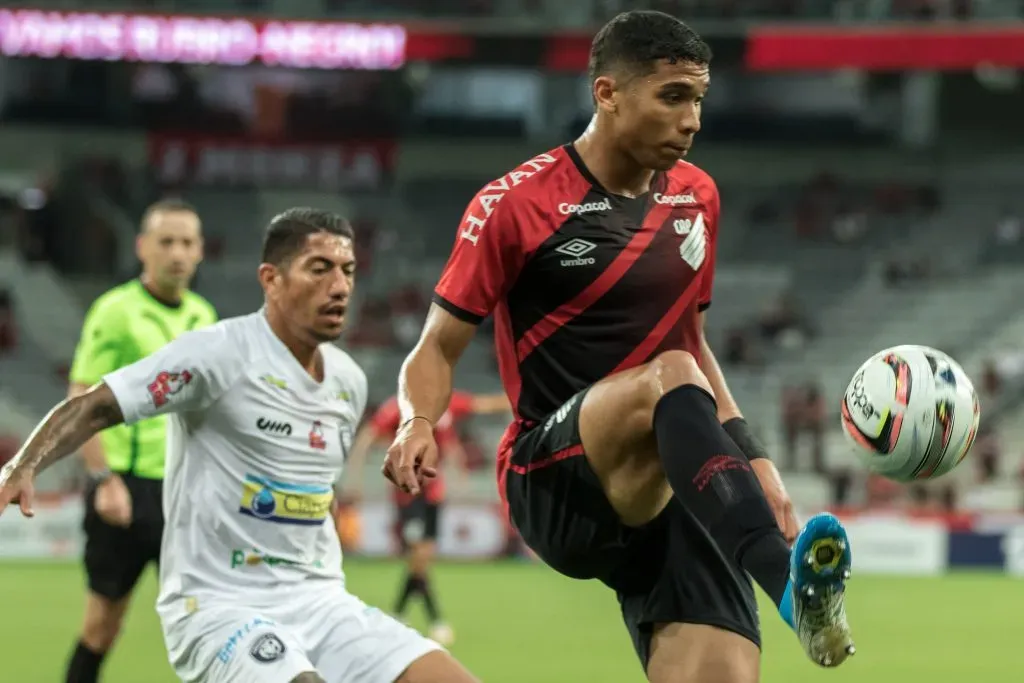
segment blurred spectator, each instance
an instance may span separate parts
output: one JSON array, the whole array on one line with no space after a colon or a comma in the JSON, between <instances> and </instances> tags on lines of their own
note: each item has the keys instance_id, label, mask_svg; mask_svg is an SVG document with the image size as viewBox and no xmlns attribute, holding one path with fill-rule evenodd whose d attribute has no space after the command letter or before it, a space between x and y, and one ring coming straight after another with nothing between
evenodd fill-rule
<instances>
[{"instance_id":1,"label":"blurred spectator","mask_svg":"<svg viewBox=\"0 0 1024 683\"><path fill-rule=\"evenodd\" d=\"M414 283L410 283L394 289L389 298L390 313L395 337L399 344L408 349L412 348L418 339L429 304L422 287Z\"/></svg>"},{"instance_id":2,"label":"blurred spectator","mask_svg":"<svg viewBox=\"0 0 1024 683\"><path fill-rule=\"evenodd\" d=\"M723 358L724 362L729 365L745 366L757 364L757 357L753 342L747 331L741 328L734 328L726 334Z\"/></svg>"},{"instance_id":3,"label":"blurred spectator","mask_svg":"<svg viewBox=\"0 0 1024 683\"><path fill-rule=\"evenodd\" d=\"M1002 384L1002 380L995 362L990 358L985 361L982 368L980 392L982 396L991 398L997 396L1000 392Z\"/></svg>"},{"instance_id":4,"label":"blurred spectator","mask_svg":"<svg viewBox=\"0 0 1024 683\"><path fill-rule=\"evenodd\" d=\"M787 387L783 390L782 407L782 416L785 448L786 452L781 463L784 468L793 471L801 469L797 454L800 446L801 437L809 437L812 470L820 474L825 474L824 456L827 409L819 386L815 383L810 383L802 387Z\"/></svg>"},{"instance_id":5,"label":"blurred spectator","mask_svg":"<svg viewBox=\"0 0 1024 683\"><path fill-rule=\"evenodd\" d=\"M791 291L787 291L776 301L770 305L762 315L759 321L760 334L763 339L783 348L791 349L803 346L810 334L810 328L805 317L801 311L795 296Z\"/></svg>"},{"instance_id":6,"label":"blurred spectator","mask_svg":"<svg viewBox=\"0 0 1024 683\"><path fill-rule=\"evenodd\" d=\"M835 240L841 244L849 244L857 241L863 237L867 232L868 224L867 215L861 210L850 210L841 212L833 219L832 226L832 234Z\"/></svg>"},{"instance_id":7,"label":"blurred spectator","mask_svg":"<svg viewBox=\"0 0 1024 683\"><path fill-rule=\"evenodd\" d=\"M1000 473L1001 453L1001 445L995 430L982 424L972 450L972 458L976 471L976 481L980 484L989 483L997 479Z\"/></svg>"},{"instance_id":8,"label":"blurred spectator","mask_svg":"<svg viewBox=\"0 0 1024 683\"><path fill-rule=\"evenodd\" d=\"M886 263L884 276L886 284L891 287L899 287L905 284L925 280L931 275L931 267L927 260L923 258L893 259Z\"/></svg>"},{"instance_id":9,"label":"blurred spectator","mask_svg":"<svg viewBox=\"0 0 1024 683\"><path fill-rule=\"evenodd\" d=\"M17 344L17 331L16 327L14 305L10 292L3 288L0 292L0 354L13 350Z\"/></svg>"}]
</instances>

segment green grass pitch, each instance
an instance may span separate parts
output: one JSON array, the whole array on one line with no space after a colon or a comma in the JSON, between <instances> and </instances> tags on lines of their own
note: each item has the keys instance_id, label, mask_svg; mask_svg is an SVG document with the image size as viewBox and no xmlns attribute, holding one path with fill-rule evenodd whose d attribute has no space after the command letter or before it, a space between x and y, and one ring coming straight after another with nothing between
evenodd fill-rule
<instances>
[{"instance_id":1,"label":"green grass pitch","mask_svg":"<svg viewBox=\"0 0 1024 683\"><path fill-rule=\"evenodd\" d=\"M1012 680L1019 677L1021 615L1024 611L1024 585L1010 578L985 574L963 574L931 579L857 577L850 583L848 608L858 644L859 654L840 669L824 672L805 660L796 642L769 605L761 605L764 634L763 681L783 683L824 680L834 683L905 683L912 680L933 683ZM439 567L435 581L441 604L458 637L452 651L486 683L567 683L640 683L644 680L619 617L614 596L599 584L568 581L542 566L519 563L450 564ZM83 577L77 564L0 564L0 637L4 654L0 680L22 683L54 683L63 679L63 667L80 623ZM104 683L173 683L154 610L155 580L148 575L131 609L125 633L105 669ZM347 567L349 588L369 603L387 608L391 603L402 568L393 562L349 561Z\"/></svg>"}]
</instances>

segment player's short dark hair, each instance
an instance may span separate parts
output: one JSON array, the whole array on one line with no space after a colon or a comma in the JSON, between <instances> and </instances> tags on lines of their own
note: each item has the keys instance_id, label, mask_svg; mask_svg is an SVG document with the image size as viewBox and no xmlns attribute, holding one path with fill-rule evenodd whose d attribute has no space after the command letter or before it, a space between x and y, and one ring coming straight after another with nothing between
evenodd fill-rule
<instances>
[{"instance_id":1,"label":"player's short dark hair","mask_svg":"<svg viewBox=\"0 0 1024 683\"><path fill-rule=\"evenodd\" d=\"M261 258L262 262L280 266L285 265L301 252L308 236L319 233L328 233L354 240L354 232L349 222L337 214L328 211L306 207L298 207L289 209L274 217L269 223L264 236Z\"/></svg>"},{"instance_id":2,"label":"player's short dark hair","mask_svg":"<svg viewBox=\"0 0 1024 683\"><path fill-rule=\"evenodd\" d=\"M182 198L164 198L150 204L144 211L140 222L140 226L143 230L154 214L162 212L187 212L192 213L198 216L198 211L193 205L183 199Z\"/></svg>"},{"instance_id":3,"label":"player's short dark hair","mask_svg":"<svg viewBox=\"0 0 1024 683\"><path fill-rule=\"evenodd\" d=\"M596 35L592 44L589 61L589 73L591 81L614 70L626 70L633 76L642 76L653 72L659 60L667 60L673 63L690 62L700 65L709 65L712 58L711 49L692 28L682 21L663 12L642 10L623 12L610 20Z\"/></svg>"}]
</instances>

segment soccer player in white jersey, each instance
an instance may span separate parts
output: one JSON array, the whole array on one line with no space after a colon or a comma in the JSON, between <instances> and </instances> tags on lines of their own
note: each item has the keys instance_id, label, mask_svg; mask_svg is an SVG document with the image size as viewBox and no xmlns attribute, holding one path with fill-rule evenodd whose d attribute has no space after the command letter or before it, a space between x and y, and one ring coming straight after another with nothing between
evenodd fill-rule
<instances>
[{"instance_id":1,"label":"soccer player in white jersey","mask_svg":"<svg viewBox=\"0 0 1024 683\"><path fill-rule=\"evenodd\" d=\"M37 427L15 458L0 470L0 511L15 500L25 515L32 516L33 477L54 461L71 453L101 429L161 414L169 415L164 503L166 523L160 562L160 592L157 605L171 664L183 682L206 683L472 683L476 679L439 646L345 591L340 548L331 513L332 491L367 401L366 375L346 353L329 343L339 337L354 284L355 265L351 227L339 217L323 211L302 208L285 211L269 223L258 273L266 298L263 310L183 335L150 356L110 374L86 392L58 404Z\"/></svg>"}]
</instances>

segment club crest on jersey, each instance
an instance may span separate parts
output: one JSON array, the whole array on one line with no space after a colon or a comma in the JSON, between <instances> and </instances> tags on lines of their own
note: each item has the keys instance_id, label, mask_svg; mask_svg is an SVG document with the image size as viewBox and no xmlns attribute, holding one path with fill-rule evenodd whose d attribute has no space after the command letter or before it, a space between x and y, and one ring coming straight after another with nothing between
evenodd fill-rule
<instances>
[{"instance_id":1,"label":"club crest on jersey","mask_svg":"<svg viewBox=\"0 0 1024 683\"><path fill-rule=\"evenodd\" d=\"M166 404L171 396L179 392L193 380L193 374L187 370L177 372L161 371L147 386L147 390L155 407L159 408Z\"/></svg>"},{"instance_id":2,"label":"club crest on jersey","mask_svg":"<svg viewBox=\"0 0 1024 683\"><path fill-rule=\"evenodd\" d=\"M321 421L315 420L312 425L309 434L309 447L319 450L324 450L326 447L326 441L324 437L323 425Z\"/></svg>"},{"instance_id":3,"label":"club crest on jersey","mask_svg":"<svg viewBox=\"0 0 1024 683\"><path fill-rule=\"evenodd\" d=\"M677 234L684 237L679 249L682 260L695 270L699 270L705 259L707 247L707 231L703 213L698 213L695 219L678 219L673 222L673 228Z\"/></svg>"}]
</instances>

